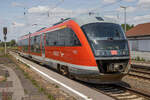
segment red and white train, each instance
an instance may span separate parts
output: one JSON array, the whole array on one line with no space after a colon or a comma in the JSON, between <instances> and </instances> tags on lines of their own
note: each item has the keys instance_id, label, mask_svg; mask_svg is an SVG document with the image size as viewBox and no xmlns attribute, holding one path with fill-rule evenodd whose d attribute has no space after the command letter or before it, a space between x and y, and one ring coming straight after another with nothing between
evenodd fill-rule
<instances>
[{"instance_id":1,"label":"red and white train","mask_svg":"<svg viewBox=\"0 0 150 100\"><path fill-rule=\"evenodd\" d=\"M123 76L127 74L130 68L130 58L128 42L124 33L120 25L112 22L108 22L104 20L100 17L92 17L88 17L72 18L65 19L57 23L52 26L24 36L20 37L18 41L18 48L19 54L23 56L28 57L42 63L49 65L49 67L53 68L57 70L64 75L70 76L83 81L94 83L110 83L119 82Z\"/></svg>"}]
</instances>

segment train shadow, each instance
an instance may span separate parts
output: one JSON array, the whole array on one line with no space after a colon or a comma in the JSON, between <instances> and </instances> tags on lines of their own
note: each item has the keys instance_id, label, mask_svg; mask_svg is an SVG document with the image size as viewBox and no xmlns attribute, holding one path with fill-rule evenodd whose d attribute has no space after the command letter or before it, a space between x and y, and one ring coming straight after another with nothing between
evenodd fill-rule
<instances>
[{"instance_id":1,"label":"train shadow","mask_svg":"<svg viewBox=\"0 0 150 100\"><path fill-rule=\"evenodd\" d=\"M117 94L115 95L119 94L126 93L127 89L125 88L131 88L131 86L127 83L122 81L117 83L109 84L100 84L102 83L99 84L89 83L78 80L74 80L76 81L91 88L96 90L105 94Z\"/></svg>"}]
</instances>

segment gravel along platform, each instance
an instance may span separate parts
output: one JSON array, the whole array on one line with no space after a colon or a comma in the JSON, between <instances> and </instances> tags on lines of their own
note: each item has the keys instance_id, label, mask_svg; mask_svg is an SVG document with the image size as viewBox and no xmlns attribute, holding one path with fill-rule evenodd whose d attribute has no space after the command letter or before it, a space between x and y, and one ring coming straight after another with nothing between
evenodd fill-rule
<instances>
[{"instance_id":1,"label":"gravel along platform","mask_svg":"<svg viewBox=\"0 0 150 100\"><path fill-rule=\"evenodd\" d=\"M19 67L14 68L17 69L17 70L14 71L17 73L18 73L19 78L23 77L24 76L19 75L23 73L24 75L25 78L24 78L23 78L24 80L21 80L23 87L26 88L25 92L30 94L33 95L34 95L35 99L30 99L33 100L47 100L46 98L44 99L45 98L41 99L36 99L38 95L42 95L38 98L43 97L43 95L46 95L48 98L48 100L77 100L72 96L71 96L67 93L60 89L59 86L53 83L51 83L43 78L38 74L32 70L31 69L30 67L23 63L19 61L18 61L13 57L11 57L12 61ZM36 87L37 87L38 90L36 91L35 89L31 90L33 89L25 84L24 83L26 77L28 79L29 79L32 84ZM39 90L41 94L38 94ZM31 91L28 91L28 87L29 89ZM28 82L26 81L28 84L29 82L28 80ZM34 98L32 97L28 96L31 98ZM18 72L19 69L19 71L22 71L20 72ZM27 88L25 87L27 86Z\"/></svg>"},{"instance_id":2,"label":"gravel along platform","mask_svg":"<svg viewBox=\"0 0 150 100\"><path fill-rule=\"evenodd\" d=\"M1 80L0 83L0 100L50 100L47 95L44 95L46 94L40 92L38 88L27 78L26 77L22 71L22 70L19 69L17 65L13 62L12 61L8 56L4 56L0 57L0 75L1 79L3 78L2 82Z\"/></svg>"}]
</instances>

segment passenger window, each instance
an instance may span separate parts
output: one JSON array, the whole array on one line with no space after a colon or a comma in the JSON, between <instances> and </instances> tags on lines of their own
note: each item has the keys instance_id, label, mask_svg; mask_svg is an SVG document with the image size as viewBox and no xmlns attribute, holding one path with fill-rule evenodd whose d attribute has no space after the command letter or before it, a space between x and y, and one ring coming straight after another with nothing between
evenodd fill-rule
<instances>
[{"instance_id":1,"label":"passenger window","mask_svg":"<svg viewBox=\"0 0 150 100\"><path fill-rule=\"evenodd\" d=\"M41 46L40 48L41 44L41 35L36 36L32 37L31 36L30 42L31 48L31 52L33 52L40 53L41 51Z\"/></svg>"},{"instance_id":2,"label":"passenger window","mask_svg":"<svg viewBox=\"0 0 150 100\"><path fill-rule=\"evenodd\" d=\"M20 46L22 46L23 53L24 52L28 52L28 43L29 39L26 39L18 41L20 42Z\"/></svg>"},{"instance_id":3,"label":"passenger window","mask_svg":"<svg viewBox=\"0 0 150 100\"><path fill-rule=\"evenodd\" d=\"M80 46L81 44L79 40L74 32L71 28L65 28L63 29L57 30L55 31L46 33L46 45L49 46Z\"/></svg>"}]
</instances>

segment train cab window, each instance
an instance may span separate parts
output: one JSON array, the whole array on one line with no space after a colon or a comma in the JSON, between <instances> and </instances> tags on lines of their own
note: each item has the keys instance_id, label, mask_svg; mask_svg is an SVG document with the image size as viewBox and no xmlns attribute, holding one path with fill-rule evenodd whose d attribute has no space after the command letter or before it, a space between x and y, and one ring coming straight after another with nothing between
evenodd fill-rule
<instances>
[{"instance_id":1,"label":"train cab window","mask_svg":"<svg viewBox=\"0 0 150 100\"><path fill-rule=\"evenodd\" d=\"M71 28L65 28L64 30L64 34L65 40L64 38L65 46L80 46L81 45L79 40L74 32Z\"/></svg>"},{"instance_id":2,"label":"train cab window","mask_svg":"<svg viewBox=\"0 0 150 100\"><path fill-rule=\"evenodd\" d=\"M81 45L79 40L74 32L71 28L66 28L65 32L66 30L65 34L66 32L66 38L65 41L66 39L65 44L67 46L80 46Z\"/></svg>"},{"instance_id":3,"label":"train cab window","mask_svg":"<svg viewBox=\"0 0 150 100\"><path fill-rule=\"evenodd\" d=\"M57 30L55 31L46 33L46 45L49 46L80 46L81 44L79 40L74 32L71 28L65 28L63 29Z\"/></svg>"}]
</instances>

